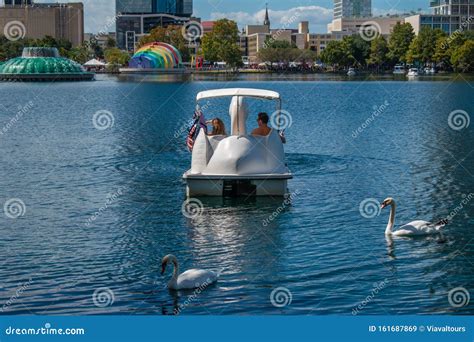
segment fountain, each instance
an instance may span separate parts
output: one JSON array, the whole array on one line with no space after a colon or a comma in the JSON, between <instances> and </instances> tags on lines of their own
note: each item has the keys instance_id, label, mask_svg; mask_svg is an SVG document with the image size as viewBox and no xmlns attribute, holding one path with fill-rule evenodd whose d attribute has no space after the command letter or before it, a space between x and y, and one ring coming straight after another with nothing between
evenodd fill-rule
<instances>
[{"instance_id":1,"label":"fountain","mask_svg":"<svg viewBox=\"0 0 474 342\"><path fill-rule=\"evenodd\" d=\"M60 56L57 48L43 47L24 47L21 57L13 58L0 65L0 80L5 81L75 81L90 80L94 79L94 73L86 72L80 64L71 60Z\"/></svg>"}]
</instances>

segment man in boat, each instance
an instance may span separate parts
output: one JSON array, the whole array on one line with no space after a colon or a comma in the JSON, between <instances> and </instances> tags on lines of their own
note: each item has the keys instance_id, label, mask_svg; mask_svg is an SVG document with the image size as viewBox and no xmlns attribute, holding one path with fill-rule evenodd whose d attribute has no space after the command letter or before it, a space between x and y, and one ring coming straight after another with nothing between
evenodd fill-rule
<instances>
[{"instance_id":1,"label":"man in boat","mask_svg":"<svg viewBox=\"0 0 474 342\"><path fill-rule=\"evenodd\" d=\"M254 129L251 133L252 135L267 136L270 132L271 130L269 126L268 128L268 123L269 119L268 114L264 112L259 112L257 118L258 128Z\"/></svg>"},{"instance_id":2,"label":"man in boat","mask_svg":"<svg viewBox=\"0 0 474 342\"><path fill-rule=\"evenodd\" d=\"M271 129L268 125L269 118L267 113L264 112L260 112L257 118L257 122L259 127L255 129L251 132L252 135L265 136L266 136L270 133ZM287 143L286 142L286 139L282 130L278 133L283 144Z\"/></svg>"}]
</instances>

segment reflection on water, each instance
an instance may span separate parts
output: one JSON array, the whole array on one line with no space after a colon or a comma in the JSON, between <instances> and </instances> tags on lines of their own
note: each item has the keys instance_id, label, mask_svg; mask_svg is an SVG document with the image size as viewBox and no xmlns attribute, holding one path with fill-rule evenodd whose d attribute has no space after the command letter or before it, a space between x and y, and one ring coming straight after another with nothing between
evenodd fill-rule
<instances>
[{"instance_id":1,"label":"reflection on water","mask_svg":"<svg viewBox=\"0 0 474 342\"><path fill-rule=\"evenodd\" d=\"M446 124L449 113L457 108L474 113L470 86L462 80L451 82L392 82L337 81L319 82L318 76L307 76L284 83L274 75L241 76L230 85L202 74L200 82L185 82L170 76L165 83L162 76L141 81L131 78L99 77L98 82L51 84L0 84L5 112L0 113L0 127L5 127L20 104L34 101L34 112L27 113L1 136L0 151L5 160L0 171L2 202L19 197L26 205L25 215L14 220L0 214L0 305L6 303L21 285L27 286L19 299L3 310L10 314L175 314L178 309L180 314L349 314L370 294L376 284L386 284L359 314L473 313L473 302L457 309L450 305L447 296L451 289L462 286L472 291L474 280L472 271L474 211L471 200L461 206L446 228L444 238L385 238L388 211L369 219L360 215L359 205L364 199L394 197L398 205L396 227L417 218L435 221L448 216L474 188L473 130L454 131ZM181 175L189 168L190 156L186 149L184 124L193 115L196 92L224 86L266 88L281 92L285 109L293 116L293 126L287 130L287 162L295 177L288 183L293 196L291 202L269 198L238 199L222 198L200 198L203 206L202 216L189 219L181 213L185 190ZM223 272L218 282L195 296L193 291L170 292L166 286L170 275L159 275L161 258L170 252L178 257L181 271L195 267ZM101 131L93 127L92 115L100 109L114 113L114 127ZM284 287L293 294L291 304L281 309L272 305L269 294L277 287ZM102 307L93 304L93 291L105 287L114 292L113 304ZM351 135L385 100L390 105L355 138ZM219 100L209 108L209 115L227 116L228 103ZM254 104L251 115L263 109L262 104Z\"/></svg>"}]
</instances>

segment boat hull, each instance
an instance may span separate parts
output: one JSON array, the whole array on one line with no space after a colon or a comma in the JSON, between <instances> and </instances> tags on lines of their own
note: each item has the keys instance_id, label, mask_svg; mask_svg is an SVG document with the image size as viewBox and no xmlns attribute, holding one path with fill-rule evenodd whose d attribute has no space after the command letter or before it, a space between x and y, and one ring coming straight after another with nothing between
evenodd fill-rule
<instances>
[{"instance_id":1,"label":"boat hull","mask_svg":"<svg viewBox=\"0 0 474 342\"><path fill-rule=\"evenodd\" d=\"M287 181L292 178L291 174L264 176L216 176L190 175L186 174L182 176L186 183L186 193L188 197L211 196L229 197L250 196L285 196L288 192Z\"/></svg>"}]
</instances>

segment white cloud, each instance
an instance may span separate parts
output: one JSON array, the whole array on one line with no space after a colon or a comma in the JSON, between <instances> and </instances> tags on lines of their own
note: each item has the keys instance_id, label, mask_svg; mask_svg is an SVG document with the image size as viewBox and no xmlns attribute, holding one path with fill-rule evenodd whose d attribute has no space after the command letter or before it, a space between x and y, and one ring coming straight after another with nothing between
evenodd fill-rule
<instances>
[{"instance_id":1,"label":"white cloud","mask_svg":"<svg viewBox=\"0 0 474 342\"><path fill-rule=\"evenodd\" d=\"M300 6L281 11L269 10L269 17L272 28L286 27L295 28L300 21L309 21L314 26L323 27L332 20L333 12L334 10L319 6ZM260 10L260 11L252 13L242 11L236 12L215 12L211 13L211 19L214 20L225 18L231 19L237 22L240 28L248 24L263 24L265 14L265 10Z\"/></svg>"}]
</instances>

